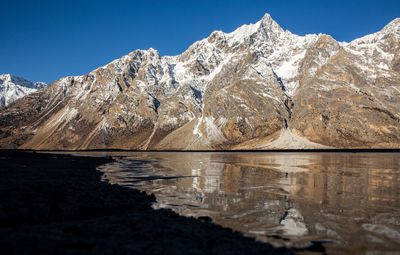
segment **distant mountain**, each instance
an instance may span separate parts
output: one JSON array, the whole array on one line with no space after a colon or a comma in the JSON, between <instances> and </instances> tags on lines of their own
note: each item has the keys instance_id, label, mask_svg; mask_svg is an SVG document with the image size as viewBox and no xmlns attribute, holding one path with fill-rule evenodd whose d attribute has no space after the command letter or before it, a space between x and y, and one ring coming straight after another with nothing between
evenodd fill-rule
<instances>
[{"instance_id":1,"label":"distant mountain","mask_svg":"<svg viewBox=\"0 0 400 255\"><path fill-rule=\"evenodd\" d=\"M37 93L26 96L8 108L0 111L0 146L4 148L57 149L93 149L98 148L139 149L268 149L297 148L394 148L400 148L400 19L395 19L380 31L350 42L338 42L326 34L300 36L283 29L267 14L256 24L245 25L230 33L215 31L209 37L195 43L179 56L160 56L156 49L137 50L83 76L65 77L51 84Z\"/></svg>"},{"instance_id":2,"label":"distant mountain","mask_svg":"<svg viewBox=\"0 0 400 255\"><path fill-rule=\"evenodd\" d=\"M47 85L42 82L37 82L33 83L23 78L19 77L9 74L0 74L0 108L8 105L14 101L18 99L36 91L41 88Z\"/></svg>"}]
</instances>

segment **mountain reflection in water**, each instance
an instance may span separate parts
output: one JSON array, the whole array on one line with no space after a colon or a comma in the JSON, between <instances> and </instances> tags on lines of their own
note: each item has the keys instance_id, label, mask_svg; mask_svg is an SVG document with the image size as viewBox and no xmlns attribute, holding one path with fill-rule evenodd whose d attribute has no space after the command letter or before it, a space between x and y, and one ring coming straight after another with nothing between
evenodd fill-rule
<instances>
[{"instance_id":1,"label":"mountain reflection in water","mask_svg":"<svg viewBox=\"0 0 400 255\"><path fill-rule=\"evenodd\" d=\"M157 201L153 208L170 208L182 215L198 217L203 216L210 216L215 223L240 231L259 240L269 242L276 246L303 247L315 241L323 243L329 253L338 253L393 252L400 251L400 153L295 153L235 152L111 152L106 155L116 156L116 162L98 167L104 174L104 179L110 182L139 189L156 195Z\"/></svg>"}]
</instances>

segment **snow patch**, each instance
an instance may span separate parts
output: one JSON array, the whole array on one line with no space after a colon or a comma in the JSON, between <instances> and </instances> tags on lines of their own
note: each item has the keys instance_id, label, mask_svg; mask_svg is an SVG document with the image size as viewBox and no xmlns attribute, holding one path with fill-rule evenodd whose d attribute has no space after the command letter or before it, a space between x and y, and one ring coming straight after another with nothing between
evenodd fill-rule
<instances>
[{"instance_id":1,"label":"snow patch","mask_svg":"<svg viewBox=\"0 0 400 255\"><path fill-rule=\"evenodd\" d=\"M299 54L293 56L288 60L290 61L283 62L278 68L274 70L277 75L282 79L287 80L291 79L297 76L298 72L299 65L299 61L304 58L306 51L306 49Z\"/></svg>"}]
</instances>

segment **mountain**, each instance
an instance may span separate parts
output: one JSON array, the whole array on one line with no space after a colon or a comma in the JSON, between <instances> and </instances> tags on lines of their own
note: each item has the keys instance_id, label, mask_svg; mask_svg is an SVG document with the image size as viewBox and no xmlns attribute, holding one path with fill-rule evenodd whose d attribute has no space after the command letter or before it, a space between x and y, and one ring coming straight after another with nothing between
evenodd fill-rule
<instances>
[{"instance_id":1,"label":"mountain","mask_svg":"<svg viewBox=\"0 0 400 255\"><path fill-rule=\"evenodd\" d=\"M244 25L230 33L215 31L209 37L195 43L179 56L161 56L155 49L137 50L83 76L67 77L58 80L36 93L28 95L0 111L0 148L44 149L99 149L103 148L140 149L274 149L285 148L400 148L400 19L394 20L378 32L347 43L337 41L325 34L300 36L283 29L267 14L255 24Z\"/></svg>"},{"instance_id":2,"label":"mountain","mask_svg":"<svg viewBox=\"0 0 400 255\"><path fill-rule=\"evenodd\" d=\"M32 93L47 85L42 82L37 82L33 83L23 78L8 74L0 74L0 107L6 106L18 99Z\"/></svg>"}]
</instances>

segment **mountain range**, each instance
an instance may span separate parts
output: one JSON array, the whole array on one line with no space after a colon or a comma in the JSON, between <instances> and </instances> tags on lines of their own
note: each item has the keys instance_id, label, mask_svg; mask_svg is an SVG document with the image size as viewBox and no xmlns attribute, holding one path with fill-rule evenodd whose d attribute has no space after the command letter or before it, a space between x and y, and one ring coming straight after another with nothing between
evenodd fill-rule
<instances>
[{"instance_id":1,"label":"mountain range","mask_svg":"<svg viewBox=\"0 0 400 255\"><path fill-rule=\"evenodd\" d=\"M43 87L47 84L42 82L37 82L33 83L23 78L19 77L9 74L0 74L0 108L8 105L16 100L36 91Z\"/></svg>"},{"instance_id":2,"label":"mountain range","mask_svg":"<svg viewBox=\"0 0 400 255\"><path fill-rule=\"evenodd\" d=\"M339 42L327 34L296 35L280 27L267 13L261 20L254 24L244 25L230 33L215 31L208 37L193 44L182 54L175 56L161 56L155 49L137 50L85 75L62 78L0 110L0 148L39 149L111 149L174 150L307 149L340 148L400 148L400 18L393 20L380 31L349 42Z\"/></svg>"}]
</instances>

